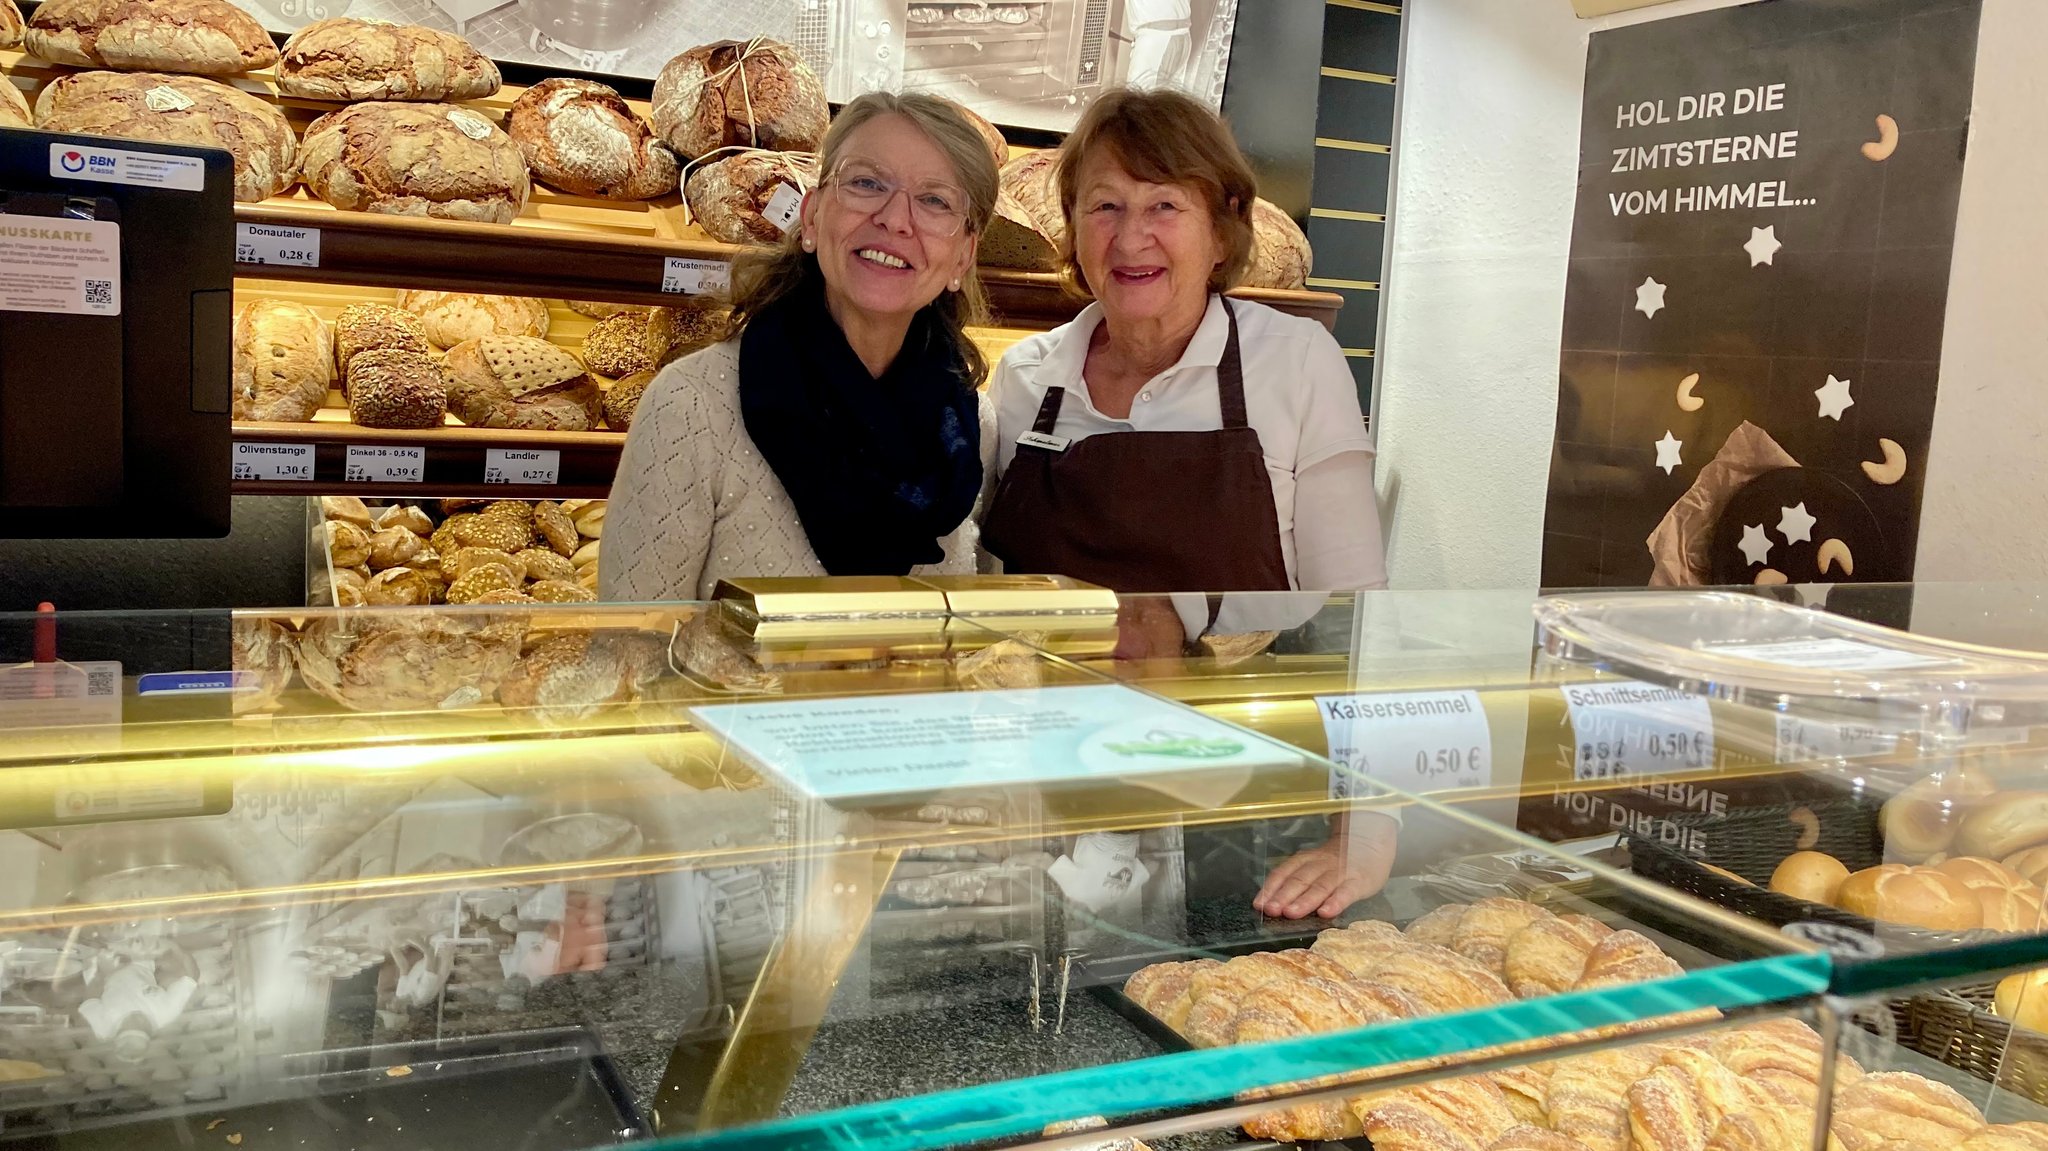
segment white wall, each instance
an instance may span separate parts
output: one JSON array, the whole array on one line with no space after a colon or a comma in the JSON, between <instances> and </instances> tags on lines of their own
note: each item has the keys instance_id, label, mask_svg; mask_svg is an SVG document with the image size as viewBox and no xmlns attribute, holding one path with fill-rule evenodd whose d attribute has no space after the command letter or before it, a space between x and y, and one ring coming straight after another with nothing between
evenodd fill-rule
<instances>
[{"instance_id":1,"label":"white wall","mask_svg":"<svg viewBox=\"0 0 2048 1151\"><path fill-rule=\"evenodd\" d=\"M1557 376L1587 39L1595 31L1729 6L1743 0L1686 0L1593 20L1576 19L1567 0L1416 0L1408 5L1383 337L1374 415L1383 521L1389 525L1389 577L1396 588L1535 586L1539 579L1542 523L1556 407ZM2031 124L2048 104L2048 82L2028 58L2048 39L2048 4L2038 0L1985 0L1976 83L1976 112L1965 178L1919 557L1919 579L2048 578L2048 364L2039 333L2048 331L2048 216L2039 207L2039 188L2048 187L2048 153L2031 142Z\"/></svg>"}]
</instances>

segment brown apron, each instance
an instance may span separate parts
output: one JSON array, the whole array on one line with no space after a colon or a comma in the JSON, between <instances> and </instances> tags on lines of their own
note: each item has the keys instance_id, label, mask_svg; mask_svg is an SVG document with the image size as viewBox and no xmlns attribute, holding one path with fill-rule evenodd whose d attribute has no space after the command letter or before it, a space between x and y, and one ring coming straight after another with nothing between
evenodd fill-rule
<instances>
[{"instance_id":1,"label":"brown apron","mask_svg":"<svg viewBox=\"0 0 2048 1151\"><path fill-rule=\"evenodd\" d=\"M1031 433L1025 436L1000 482L983 528L983 543L1011 572L1065 575L1127 593L1259 591L1289 590L1274 499L1259 437L1248 424L1237 325L1229 300L1222 301L1230 329L1217 373L1223 428L1205 432L1118 432L1091 436L1061 447L1055 429L1067 391L1063 385L1048 388Z\"/></svg>"}]
</instances>

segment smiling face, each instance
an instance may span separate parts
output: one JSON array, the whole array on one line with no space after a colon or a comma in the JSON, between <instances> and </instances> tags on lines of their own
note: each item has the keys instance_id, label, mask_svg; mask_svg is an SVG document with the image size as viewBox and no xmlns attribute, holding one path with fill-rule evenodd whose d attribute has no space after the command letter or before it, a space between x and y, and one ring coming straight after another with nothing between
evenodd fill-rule
<instances>
[{"instance_id":1,"label":"smiling face","mask_svg":"<svg viewBox=\"0 0 2048 1151\"><path fill-rule=\"evenodd\" d=\"M1155 184L1132 177L1111 155L1089 157L1079 172L1073 219L1075 257L1084 276L1111 321L1167 318L1205 309L1212 272L1227 254L1205 200L1195 189L1175 184Z\"/></svg>"},{"instance_id":2,"label":"smiling face","mask_svg":"<svg viewBox=\"0 0 2048 1151\"><path fill-rule=\"evenodd\" d=\"M815 251L824 280L828 304L835 316L858 314L869 320L907 322L973 267L977 238L964 224L954 236L943 236L921 226L908 194L892 195L875 210L850 207L834 185L825 185L807 195L802 207L803 236ZM911 190L931 183L959 187L962 182L943 150L907 117L888 113L862 124L849 135L833 160L835 177L849 169L884 174L889 182Z\"/></svg>"}]
</instances>

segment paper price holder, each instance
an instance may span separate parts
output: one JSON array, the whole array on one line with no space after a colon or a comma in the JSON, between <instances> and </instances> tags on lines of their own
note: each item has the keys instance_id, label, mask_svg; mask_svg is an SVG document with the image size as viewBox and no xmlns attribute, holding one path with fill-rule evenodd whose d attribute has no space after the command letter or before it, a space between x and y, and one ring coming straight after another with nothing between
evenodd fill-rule
<instances>
[{"instance_id":1,"label":"paper price holder","mask_svg":"<svg viewBox=\"0 0 2048 1151\"><path fill-rule=\"evenodd\" d=\"M11 538L208 538L230 530L230 396L233 256L232 157L224 150L0 128L0 513L0 536Z\"/></svg>"}]
</instances>

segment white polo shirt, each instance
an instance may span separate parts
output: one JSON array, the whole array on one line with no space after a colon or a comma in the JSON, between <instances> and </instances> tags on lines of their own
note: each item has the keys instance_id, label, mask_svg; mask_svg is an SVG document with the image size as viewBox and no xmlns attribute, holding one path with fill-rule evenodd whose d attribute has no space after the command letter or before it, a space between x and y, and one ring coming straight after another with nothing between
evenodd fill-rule
<instances>
[{"instance_id":1,"label":"white polo shirt","mask_svg":"<svg viewBox=\"0 0 2048 1151\"><path fill-rule=\"evenodd\" d=\"M1338 585L1314 590L1348 590L1385 585L1384 560L1371 478L1372 440L1365 427L1354 382L1339 345L1320 323L1249 301L1232 300L1238 326L1248 422L1260 438L1278 515L1281 549L1291 583L1298 587L1298 540L1313 539L1312 554L1325 554L1339 545L1349 558L1336 567L1344 575ZM1032 428L1048 386L1069 388L1054 434L1075 441L1099 434L1134 431L1208 431L1222 428L1217 370L1227 339L1227 322L1220 296L1211 296L1208 310L1180 360L1141 388L1126 419L1105 416L1092 404L1083 372L1090 340L1103 315L1100 303L1091 303L1071 322L1013 345L998 364L990 389L998 413L997 468L1005 471L1016 454L1018 438ZM1338 487L1298 508L1297 480L1307 469L1349 453L1359 453L1346 467L1317 474L1339 473Z\"/></svg>"}]
</instances>

